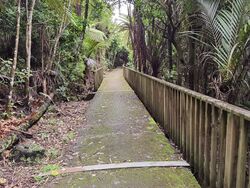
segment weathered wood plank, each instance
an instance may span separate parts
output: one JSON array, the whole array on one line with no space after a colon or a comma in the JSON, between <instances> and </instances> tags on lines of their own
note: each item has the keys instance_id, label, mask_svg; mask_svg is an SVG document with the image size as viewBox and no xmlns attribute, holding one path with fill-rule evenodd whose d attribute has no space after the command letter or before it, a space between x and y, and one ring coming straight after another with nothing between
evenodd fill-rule
<instances>
[{"instance_id":1,"label":"weathered wood plank","mask_svg":"<svg viewBox=\"0 0 250 188\"><path fill-rule=\"evenodd\" d=\"M168 88L164 86L165 90L164 88L165 92L165 100L164 105L165 103L164 108L164 126L165 134L169 135L169 129L168 124L169 126L168 122L169 118L169 107L168 92Z\"/></svg>"},{"instance_id":2,"label":"weathered wood plank","mask_svg":"<svg viewBox=\"0 0 250 188\"><path fill-rule=\"evenodd\" d=\"M199 165L199 179L202 180L204 176L204 145L205 129L205 102L204 104L201 100L199 106L200 107L199 120L199 156L198 158L199 162L198 167Z\"/></svg>"},{"instance_id":3,"label":"weathered wood plank","mask_svg":"<svg viewBox=\"0 0 250 188\"><path fill-rule=\"evenodd\" d=\"M177 142L179 149L181 145L181 118L180 113L181 115L180 108L180 92L176 91L177 93L177 113L176 111L177 115L177 125L178 133L177 131L178 135L178 144Z\"/></svg>"},{"instance_id":4,"label":"weathered wood plank","mask_svg":"<svg viewBox=\"0 0 250 188\"><path fill-rule=\"evenodd\" d=\"M184 104L183 97L183 93L180 92L180 148L182 153L183 153L184 143L184 139L183 124L183 118L184 120L183 113L183 109L185 109Z\"/></svg>"},{"instance_id":5,"label":"weathered wood plank","mask_svg":"<svg viewBox=\"0 0 250 188\"><path fill-rule=\"evenodd\" d=\"M176 118L176 114L177 116L176 111L177 107L176 100L177 102L176 97L176 91L175 90L171 91L173 92L173 123L172 121L173 125L173 128L174 142L177 143L177 138L178 140L177 135L177 131Z\"/></svg>"},{"instance_id":6,"label":"weathered wood plank","mask_svg":"<svg viewBox=\"0 0 250 188\"><path fill-rule=\"evenodd\" d=\"M245 154L247 149L247 138L244 139L248 130L244 132L241 125L243 121L249 124L250 118L250 112L241 108L229 104L187 89L164 81L138 72L130 69L127 75L133 84L133 79L133 73L144 77L149 81L145 84L150 87L152 92L155 90L152 83L155 82L158 86L159 95L145 95L145 103L149 102L148 108L151 113L154 108L159 108L155 116L157 121L161 122L161 107L163 110L164 116L163 120L165 129L169 136L180 148L184 154L184 158L191 162L191 164L194 168L194 172L198 174L199 180L204 182L203 187L233 187L246 186L246 179L250 183L246 177L246 173L243 172L246 165L244 166L247 155ZM158 100L163 97L164 99L162 108ZM159 86L164 86L163 95ZM230 119L230 114L233 118L232 122Z\"/></svg>"},{"instance_id":7,"label":"weathered wood plank","mask_svg":"<svg viewBox=\"0 0 250 188\"><path fill-rule=\"evenodd\" d=\"M194 97L193 99L190 95L190 103L189 101L190 105L189 118L189 135L190 133L189 142L190 145L189 146L190 148L189 147L190 152L189 153L190 159L190 163L193 168L194 160L194 142L193 144L194 138Z\"/></svg>"},{"instance_id":8,"label":"weathered wood plank","mask_svg":"<svg viewBox=\"0 0 250 188\"><path fill-rule=\"evenodd\" d=\"M236 148L236 128L237 128L234 124L234 115L230 113L231 114L228 114L227 124L226 143L226 149L225 160L225 164L224 183L224 187L232 187L233 183L233 179L236 177L233 177L234 165L235 154Z\"/></svg>"},{"instance_id":9,"label":"weathered wood plank","mask_svg":"<svg viewBox=\"0 0 250 188\"><path fill-rule=\"evenodd\" d=\"M199 159L198 161L199 155L199 120L198 116L199 110L198 100L196 99L195 98L194 105L195 106L194 113L194 173L197 174L199 170Z\"/></svg>"},{"instance_id":10,"label":"weathered wood plank","mask_svg":"<svg viewBox=\"0 0 250 188\"><path fill-rule=\"evenodd\" d=\"M171 108L171 101L170 90L171 89L167 88L167 95L168 99L167 97L168 103L168 107L167 105L168 110L167 119L168 133L168 134L170 138L171 130L170 122Z\"/></svg>"},{"instance_id":11,"label":"weathered wood plank","mask_svg":"<svg viewBox=\"0 0 250 188\"><path fill-rule=\"evenodd\" d=\"M210 178L209 174L209 170L210 154L210 143L211 129L210 125L211 121L211 115L210 106L207 102L206 104L205 111L205 138L204 136L205 141L204 146L204 186L207 187L209 186L209 178Z\"/></svg>"},{"instance_id":12,"label":"weathered wood plank","mask_svg":"<svg viewBox=\"0 0 250 188\"><path fill-rule=\"evenodd\" d=\"M247 127L243 118L240 118L240 131L239 146L238 153L237 170L237 176L236 187L245 187L246 172L246 168L247 152L247 135L248 131Z\"/></svg>"},{"instance_id":13,"label":"weathered wood plank","mask_svg":"<svg viewBox=\"0 0 250 188\"><path fill-rule=\"evenodd\" d=\"M127 69L131 72L134 72L138 74L144 75L150 79L155 80L163 84L172 89L180 91L193 97L203 101L204 102L214 105L214 106L236 115L241 116L245 119L249 121L250 121L250 111L236 106L208 96L194 91L181 86L176 85L172 83L156 78L152 76L141 73L129 68L125 68Z\"/></svg>"},{"instance_id":14,"label":"weathered wood plank","mask_svg":"<svg viewBox=\"0 0 250 188\"><path fill-rule=\"evenodd\" d=\"M218 170L218 179L216 187L219 188L223 187L224 177L225 159L226 141L226 132L227 118L227 114L222 110L220 110L219 117L219 153Z\"/></svg>"},{"instance_id":15,"label":"weathered wood plank","mask_svg":"<svg viewBox=\"0 0 250 188\"><path fill-rule=\"evenodd\" d=\"M75 167L63 168L60 170L58 170L58 174L76 173L79 172L99 171L113 170L120 169L139 168L147 168L158 167L173 168L171 167L187 168L191 166L186 162L184 161L166 161L152 162L148 161L150 162L139 162L123 163L103 164L94 165L86 166L79 166ZM48 176L52 174L50 173L45 173L43 174L38 175L42 177L44 176Z\"/></svg>"},{"instance_id":16,"label":"weathered wood plank","mask_svg":"<svg viewBox=\"0 0 250 188\"><path fill-rule=\"evenodd\" d=\"M173 141L174 140L173 129L173 120L172 122L173 118L173 95L172 88L170 88L169 93L170 91L170 96L169 101L170 99L169 103L170 101L170 112L169 110L170 114L169 118L170 120L170 124L169 122L170 128L170 137Z\"/></svg>"},{"instance_id":17,"label":"weathered wood plank","mask_svg":"<svg viewBox=\"0 0 250 188\"><path fill-rule=\"evenodd\" d=\"M189 131L189 124L190 122L189 117L190 119L189 112L190 108L189 103L189 97L190 96L186 95L186 110L185 114L186 112L185 118L186 116L185 121L186 137L186 159L189 163L190 161L190 145L189 141L190 143L189 136L190 138Z\"/></svg>"},{"instance_id":18,"label":"weathered wood plank","mask_svg":"<svg viewBox=\"0 0 250 188\"><path fill-rule=\"evenodd\" d=\"M101 84L103 80L104 70L104 68L102 67L94 71L94 90L97 91Z\"/></svg>"},{"instance_id":19,"label":"weathered wood plank","mask_svg":"<svg viewBox=\"0 0 250 188\"><path fill-rule=\"evenodd\" d=\"M214 106L212 106L212 113L211 132L211 143L210 160L210 187L216 187L216 169L217 151L217 123L218 115Z\"/></svg>"}]
</instances>

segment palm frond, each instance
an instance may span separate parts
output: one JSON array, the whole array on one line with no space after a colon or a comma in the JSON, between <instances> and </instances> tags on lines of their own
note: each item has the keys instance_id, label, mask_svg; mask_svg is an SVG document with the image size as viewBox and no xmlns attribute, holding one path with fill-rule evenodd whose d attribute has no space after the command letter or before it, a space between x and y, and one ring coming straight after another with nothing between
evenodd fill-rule
<instances>
[{"instance_id":1,"label":"palm frond","mask_svg":"<svg viewBox=\"0 0 250 188\"><path fill-rule=\"evenodd\" d=\"M106 40L107 37L106 37L105 33L104 33L101 31L97 29L93 28L87 28L86 31L86 37L92 40L97 42L101 42L105 40Z\"/></svg>"},{"instance_id":2,"label":"palm frond","mask_svg":"<svg viewBox=\"0 0 250 188\"><path fill-rule=\"evenodd\" d=\"M239 32L241 27L241 24L244 13L244 7L247 1L248 0L233 0L229 1L230 8L224 9L219 10L220 1L202 0L197 0L200 4L201 10L201 15L200 17L206 25L205 31L210 33L206 36L212 36L213 40L211 41L214 51L211 56L215 63L217 63L218 67L222 74L227 78L224 79L229 79L232 74L234 67L235 62L234 61L234 55L238 45Z\"/></svg>"}]
</instances>

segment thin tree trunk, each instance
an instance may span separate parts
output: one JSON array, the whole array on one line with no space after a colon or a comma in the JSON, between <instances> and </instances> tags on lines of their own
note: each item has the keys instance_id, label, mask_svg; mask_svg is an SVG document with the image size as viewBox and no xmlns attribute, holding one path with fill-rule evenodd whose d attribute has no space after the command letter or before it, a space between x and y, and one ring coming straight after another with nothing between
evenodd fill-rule
<instances>
[{"instance_id":1,"label":"thin tree trunk","mask_svg":"<svg viewBox=\"0 0 250 188\"><path fill-rule=\"evenodd\" d=\"M189 58L188 62L189 70L189 79L188 77L189 83L189 88L193 90L195 89L195 63L196 57L195 59L196 55L195 52L196 44L195 39L191 38L196 36L191 36L193 37L189 37L189 46L188 44L189 48ZM195 23L192 18L190 14L189 16L189 20L190 26L189 30L193 32L191 33L195 32L196 28L195 27Z\"/></svg>"},{"instance_id":2,"label":"thin tree trunk","mask_svg":"<svg viewBox=\"0 0 250 188\"><path fill-rule=\"evenodd\" d=\"M31 68L31 51L32 33L32 23L34 7L36 2L36 0L32 0L31 5L29 4L28 0L26 0L26 5L27 17L26 34L26 66L27 76L26 80L25 89L27 103L29 106L31 96L30 93L30 86Z\"/></svg>"},{"instance_id":3,"label":"thin tree trunk","mask_svg":"<svg viewBox=\"0 0 250 188\"><path fill-rule=\"evenodd\" d=\"M169 22L168 29L168 51L169 65L170 73L172 72L173 68L173 59L172 50L173 52L172 48L173 32L171 24ZM172 8L171 4L172 6L171 2L169 5L168 3L168 12L169 10L168 14L171 15L168 17L171 17L172 13Z\"/></svg>"},{"instance_id":4,"label":"thin tree trunk","mask_svg":"<svg viewBox=\"0 0 250 188\"><path fill-rule=\"evenodd\" d=\"M70 10L71 2L71 0L69 0L68 3L67 8L66 5L67 2L64 3L64 12L63 19L62 19L60 24L59 31L58 31L54 41L55 41L53 46L50 51L49 58L46 68L44 68L45 70L43 72L43 93L47 94L48 92L47 83L46 74L53 69L52 68L52 67L56 57L60 39L63 33L67 27L68 24L66 24L67 14L67 10ZM43 46L43 41L42 44Z\"/></svg>"},{"instance_id":5,"label":"thin tree trunk","mask_svg":"<svg viewBox=\"0 0 250 188\"><path fill-rule=\"evenodd\" d=\"M135 41L136 39L135 46L137 51L138 63L138 70L139 72L143 71L146 72L146 68L147 50L145 40L145 30L143 22L141 16L139 7L135 7L134 13L135 15L136 24L135 29Z\"/></svg>"},{"instance_id":6,"label":"thin tree trunk","mask_svg":"<svg viewBox=\"0 0 250 188\"><path fill-rule=\"evenodd\" d=\"M173 56L172 41L172 30L170 25L168 25L168 54L169 68L169 72L171 73L173 69Z\"/></svg>"},{"instance_id":7,"label":"thin tree trunk","mask_svg":"<svg viewBox=\"0 0 250 188\"><path fill-rule=\"evenodd\" d=\"M129 33L131 41L133 52L133 58L135 67L137 70L137 66L136 59L137 59L136 54L135 45L135 41L134 37L135 39L134 32L134 27L132 19L131 6L132 5L129 5L128 10L129 26Z\"/></svg>"},{"instance_id":8,"label":"thin tree trunk","mask_svg":"<svg viewBox=\"0 0 250 188\"><path fill-rule=\"evenodd\" d=\"M56 35L55 41L52 52L49 62L48 61L47 71L50 71L52 68L53 63L56 57L57 50L59 43L61 37L66 27L65 26L65 19L63 19L63 21L61 23L57 36Z\"/></svg>"},{"instance_id":9,"label":"thin tree trunk","mask_svg":"<svg viewBox=\"0 0 250 188\"><path fill-rule=\"evenodd\" d=\"M44 30L44 26L42 26L41 37L41 55L42 71L42 76L43 78L42 83L43 93L46 94L47 94L47 82L45 74L45 68L44 53L44 34L45 36Z\"/></svg>"},{"instance_id":10,"label":"thin tree trunk","mask_svg":"<svg viewBox=\"0 0 250 188\"><path fill-rule=\"evenodd\" d=\"M84 50L84 41L87 27L88 23L89 7L89 0L85 0L85 5L84 18L83 27L81 41L81 52L85 51ZM83 71L84 77L84 84L86 85L88 78L89 79L88 75L88 71L87 60L84 60L85 68L84 73Z\"/></svg>"},{"instance_id":11,"label":"thin tree trunk","mask_svg":"<svg viewBox=\"0 0 250 188\"><path fill-rule=\"evenodd\" d=\"M83 28L81 38L81 50L83 51L84 44L83 44L85 37L87 27L88 23L89 8L89 0L86 0L85 3L84 19L83 24Z\"/></svg>"},{"instance_id":12,"label":"thin tree trunk","mask_svg":"<svg viewBox=\"0 0 250 188\"><path fill-rule=\"evenodd\" d=\"M16 34L15 48L14 52L14 56L12 66L10 77L10 84L8 100L6 107L6 112L9 114L12 110L12 102L13 94L14 84L16 69L17 63L19 42L20 28L20 23L21 5L21 0L17 0L17 13L16 11L17 17Z\"/></svg>"},{"instance_id":13,"label":"thin tree trunk","mask_svg":"<svg viewBox=\"0 0 250 188\"><path fill-rule=\"evenodd\" d=\"M195 88L195 82L194 84L195 80L194 81L195 74L195 45L196 47L195 42L196 41L192 38L190 38L189 41L189 88L192 90L196 89Z\"/></svg>"}]
</instances>

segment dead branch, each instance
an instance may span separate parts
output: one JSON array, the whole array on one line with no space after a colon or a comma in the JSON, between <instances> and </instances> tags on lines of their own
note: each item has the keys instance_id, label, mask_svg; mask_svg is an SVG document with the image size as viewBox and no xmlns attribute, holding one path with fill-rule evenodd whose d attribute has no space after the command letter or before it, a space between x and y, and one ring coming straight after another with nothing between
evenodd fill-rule
<instances>
[{"instance_id":1,"label":"dead branch","mask_svg":"<svg viewBox=\"0 0 250 188\"><path fill-rule=\"evenodd\" d=\"M50 96L48 97L46 97L44 104L36 111L38 112L33 113L27 123L23 123L25 124L19 126L18 131L16 131L6 138L0 141L0 154L2 157L3 152L11 148L19 141L20 137L21 134L26 133L27 133L28 129L30 128L39 121L41 117L45 114L52 102L52 97L53 99L54 94L50 94Z\"/></svg>"}]
</instances>

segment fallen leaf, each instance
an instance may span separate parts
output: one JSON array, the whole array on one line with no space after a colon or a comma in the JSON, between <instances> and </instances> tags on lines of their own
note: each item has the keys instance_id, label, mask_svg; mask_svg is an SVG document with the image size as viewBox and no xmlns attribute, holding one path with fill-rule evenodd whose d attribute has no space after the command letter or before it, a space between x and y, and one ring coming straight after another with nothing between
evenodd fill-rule
<instances>
[{"instance_id":1,"label":"fallen leaf","mask_svg":"<svg viewBox=\"0 0 250 188\"><path fill-rule=\"evenodd\" d=\"M3 185L7 183L7 180L4 178L0 178L0 185Z\"/></svg>"},{"instance_id":2,"label":"fallen leaf","mask_svg":"<svg viewBox=\"0 0 250 188\"><path fill-rule=\"evenodd\" d=\"M52 170L54 171L51 171L51 175L54 176L58 176L59 174L60 173L56 170Z\"/></svg>"}]
</instances>

